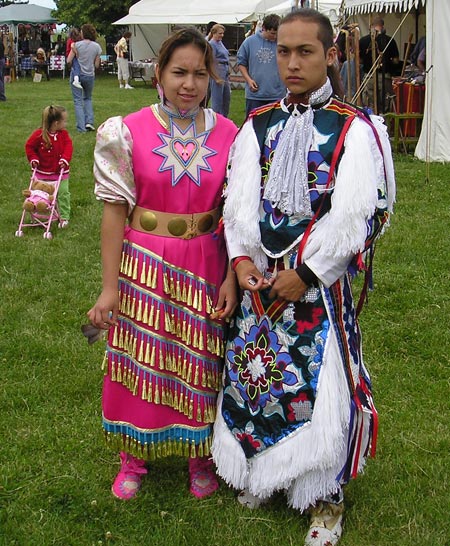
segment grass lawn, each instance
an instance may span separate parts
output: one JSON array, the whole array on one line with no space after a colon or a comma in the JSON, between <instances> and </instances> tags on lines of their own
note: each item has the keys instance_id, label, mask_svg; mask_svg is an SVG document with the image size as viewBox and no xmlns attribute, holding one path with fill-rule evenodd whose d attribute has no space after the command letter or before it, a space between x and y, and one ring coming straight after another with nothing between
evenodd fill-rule
<instances>
[{"instance_id":1,"label":"grass lawn","mask_svg":"<svg viewBox=\"0 0 450 546\"><path fill-rule=\"evenodd\" d=\"M0 351L1 369L0 392L0 545L35 546L94 546L110 544L116 546L234 546L301 545L308 526L306 517L286 507L281 493L268 505L254 512L239 507L234 494L223 482L218 494L199 502L188 493L186 461L175 458L154 462L138 497L127 504L113 499L109 489L118 468L118 457L104 446L101 430L102 343L89 347L80 333L80 325L86 322L86 313L100 291L101 278L99 244L101 205L93 197L92 161L95 133L77 134L68 80L57 78L34 85L29 78L6 85L7 102L0 104L0 122L3 127L0 148L0 188L3 206L0 222ZM391 227L378 244L374 274L375 288L362 315L366 362L372 374L380 424L377 459L368 462L365 473L346 488L347 510L343 546L450 546L449 494L449 287L450 165L431 164L428 183L426 165L409 156L396 156L398 200ZM72 220L67 231L54 230L54 239L44 241L41 229L27 229L22 239L14 236L21 215L22 191L28 184L30 172L24 153L24 141L39 124L42 108L50 103L66 105L75 150L71 168ZM139 82L133 91L119 90L114 76L98 76L94 91L95 125L114 115L124 115L156 100L156 91ZM239 125L245 116L243 92L232 93L232 117Z\"/></svg>"}]
</instances>

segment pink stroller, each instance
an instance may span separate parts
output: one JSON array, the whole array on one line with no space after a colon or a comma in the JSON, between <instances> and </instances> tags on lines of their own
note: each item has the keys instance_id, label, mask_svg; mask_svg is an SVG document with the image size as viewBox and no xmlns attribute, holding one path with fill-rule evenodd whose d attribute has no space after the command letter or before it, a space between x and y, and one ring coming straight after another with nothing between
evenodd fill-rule
<instances>
[{"instance_id":1,"label":"pink stroller","mask_svg":"<svg viewBox=\"0 0 450 546\"><path fill-rule=\"evenodd\" d=\"M45 230L43 235L44 239L52 239L51 229L52 223L58 222L58 227L61 227L61 219L58 208L57 197L61 180L65 169L61 169L58 179L55 181L43 180L41 181L36 178L36 169L33 169L28 189L23 192L26 198L23 205L23 210L18 229L15 233L15 237L23 237L23 227L41 227Z\"/></svg>"}]
</instances>

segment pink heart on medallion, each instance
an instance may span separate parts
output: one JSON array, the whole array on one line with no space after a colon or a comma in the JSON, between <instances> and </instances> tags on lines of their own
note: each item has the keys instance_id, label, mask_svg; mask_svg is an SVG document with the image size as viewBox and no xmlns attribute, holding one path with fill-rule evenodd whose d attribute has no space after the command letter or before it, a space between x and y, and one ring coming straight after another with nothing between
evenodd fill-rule
<instances>
[{"instance_id":1,"label":"pink heart on medallion","mask_svg":"<svg viewBox=\"0 0 450 546\"><path fill-rule=\"evenodd\" d=\"M198 147L197 143L193 141L189 141L173 140L173 148L176 154L185 164L190 160L193 154L197 151Z\"/></svg>"}]
</instances>

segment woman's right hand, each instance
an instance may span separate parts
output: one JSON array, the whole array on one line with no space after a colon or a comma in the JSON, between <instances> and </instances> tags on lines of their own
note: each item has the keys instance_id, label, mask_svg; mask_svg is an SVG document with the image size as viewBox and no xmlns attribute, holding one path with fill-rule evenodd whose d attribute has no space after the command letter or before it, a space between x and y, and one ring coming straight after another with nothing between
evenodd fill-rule
<instances>
[{"instance_id":1,"label":"woman's right hand","mask_svg":"<svg viewBox=\"0 0 450 546\"><path fill-rule=\"evenodd\" d=\"M98 328L106 330L117 323L117 319L119 307L119 298L118 289L114 290L103 290L95 304L87 313L87 315L91 323Z\"/></svg>"}]
</instances>

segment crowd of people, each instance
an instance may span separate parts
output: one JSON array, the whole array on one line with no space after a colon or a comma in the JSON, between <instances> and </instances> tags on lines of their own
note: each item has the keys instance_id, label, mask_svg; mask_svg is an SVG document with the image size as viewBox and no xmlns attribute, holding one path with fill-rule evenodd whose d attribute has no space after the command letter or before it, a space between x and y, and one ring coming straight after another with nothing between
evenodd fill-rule
<instances>
[{"instance_id":1,"label":"crowd of people","mask_svg":"<svg viewBox=\"0 0 450 546\"><path fill-rule=\"evenodd\" d=\"M229 53L223 42L225 27L215 22L206 37L192 27L172 33L161 45L155 71L160 101L126 116L112 116L98 127L94 155L95 197L104 204L101 224L102 288L88 315L90 325L83 329L88 337L107 331L102 403L102 423L108 445L118 452L121 467L112 481L112 494L125 502L137 496L155 459L178 454L188 460L189 492L199 499L212 495L219 487L218 476L238 491L239 504L255 510L278 492L284 492L288 505L311 518L305 546L337 545L342 533L345 485L362 471L367 458L375 452L378 423L369 372L364 364L358 318L359 306L352 293L352 279L360 270L370 272L374 244L386 226L395 200L395 181L389 139L382 119L344 102L332 25L326 16L306 7L283 17L266 15L260 28L246 38L237 52L237 63L246 83L246 118L240 129L228 118L230 102ZM61 214L68 223L70 217L69 168L73 145L66 129L67 113L64 107L50 106L43 110L42 126L29 137L25 148L30 165L51 181L63 168L65 182L58 197ZM86 24L72 34L67 49L77 131L95 131L92 93L101 52L93 25ZM119 87L130 88L128 66L130 32L125 32L116 45Z\"/></svg>"},{"instance_id":2,"label":"crowd of people","mask_svg":"<svg viewBox=\"0 0 450 546\"><path fill-rule=\"evenodd\" d=\"M393 98L394 92L393 79L402 76L404 72L413 73L415 80L419 79L423 82L424 78L417 78L425 73L425 57L426 53L425 36L421 37L412 49L407 59L408 64L401 62L399 49L395 38L387 34L384 19L380 16L375 16L371 21L368 33L359 38L359 29L356 24L346 25L342 28L336 39L336 43L342 82L346 93L346 98L349 102L358 93L361 99L362 104L384 114L389 108L389 98Z\"/></svg>"}]
</instances>

